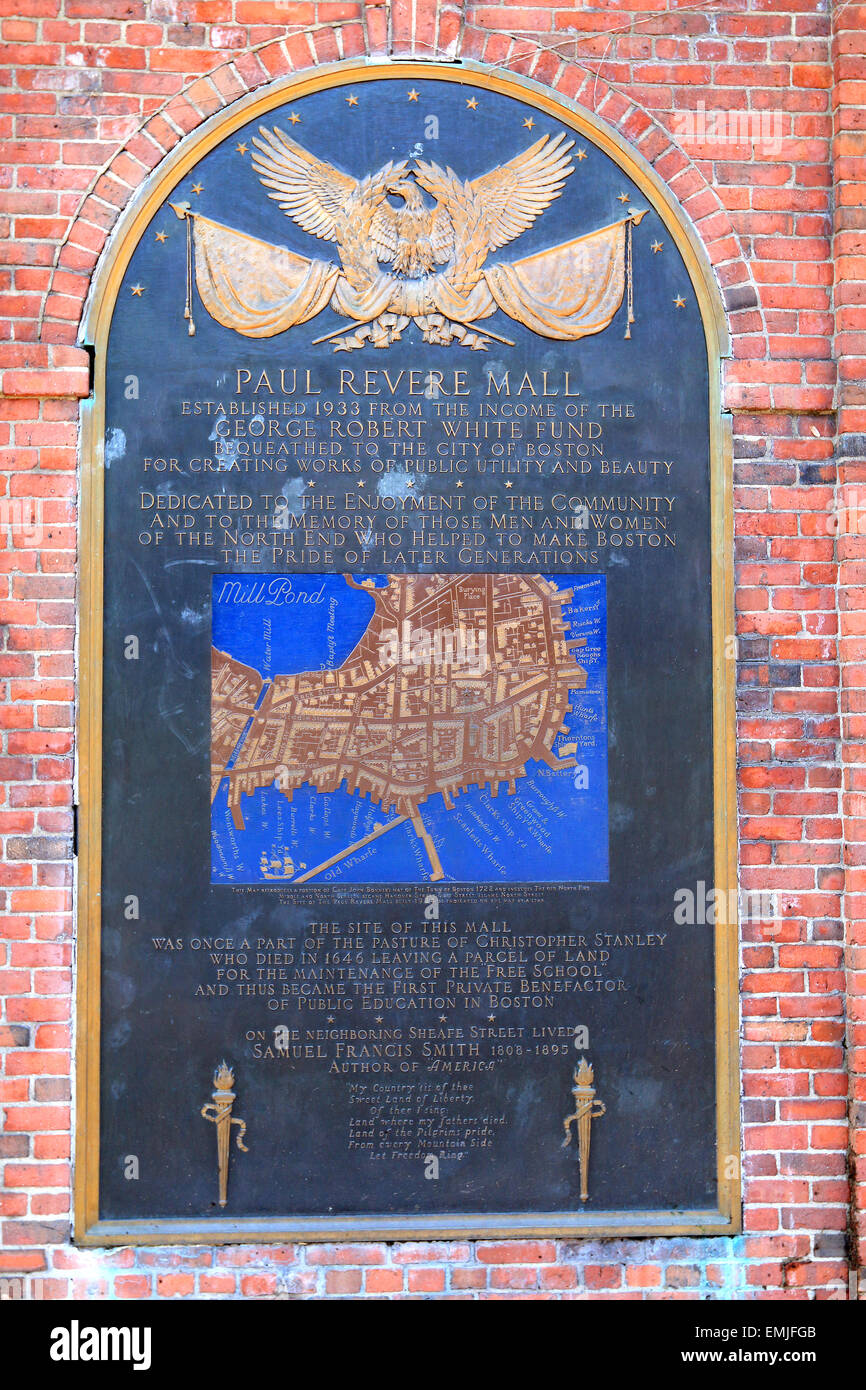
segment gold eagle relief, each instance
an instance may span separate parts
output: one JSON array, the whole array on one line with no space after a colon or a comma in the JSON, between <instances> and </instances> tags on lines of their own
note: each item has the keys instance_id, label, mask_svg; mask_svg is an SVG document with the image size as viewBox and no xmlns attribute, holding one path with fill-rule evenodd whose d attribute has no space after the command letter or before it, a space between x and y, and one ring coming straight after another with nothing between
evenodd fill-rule
<instances>
[{"instance_id":1,"label":"gold eagle relief","mask_svg":"<svg viewBox=\"0 0 866 1390\"><path fill-rule=\"evenodd\" d=\"M601 229L513 262L489 260L490 256L516 239L559 197L574 167L566 134L546 135L507 162L472 180L463 180L451 169L421 160L391 162L360 180L315 156L277 126L254 137L253 165L269 195L304 232L335 245L339 261L307 257L252 237L192 212L189 202L170 205L187 224L187 318L193 334L191 275L206 310L219 323L249 337L270 337L311 319L327 307L356 324L313 341L335 340L334 351L348 351L366 345L387 349L414 322L427 343L485 350L491 337L510 344L511 340L474 326L499 310L543 337L571 341L606 328L619 308L627 280L631 323L631 229L646 213L630 209L625 217Z\"/></svg>"}]
</instances>

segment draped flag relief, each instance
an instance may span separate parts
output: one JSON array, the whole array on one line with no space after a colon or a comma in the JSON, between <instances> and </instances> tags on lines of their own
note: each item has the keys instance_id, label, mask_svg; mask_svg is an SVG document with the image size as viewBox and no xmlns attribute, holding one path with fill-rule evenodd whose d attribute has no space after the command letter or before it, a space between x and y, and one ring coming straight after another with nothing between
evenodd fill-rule
<instances>
[{"instance_id":1,"label":"draped flag relief","mask_svg":"<svg viewBox=\"0 0 866 1390\"><path fill-rule=\"evenodd\" d=\"M187 226L187 293L185 315L194 334L193 283L206 310L219 323L247 337L268 338L306 322L328 307L353 323L314 340L335 339L334 351L348 351L366 344L387 348L414 322L425 341L442 345L454 342L483 351L491 338L510 344L501 334L473 327L499 310L542 337L571 341L605 330L619 309L627 289L628 317L625 337L630 337L633 312L631 233L646 213L631 208L619 221L517 261L486 264L488 254L521 234L560 192L572 168L565 136L545 137L507 163L468 183L452 172L417 160L411 171L403 160L358 181L320 160L279 129L263 130L253 159L262 182L281 206L304 230L337 244L339 262L300 255L194 213L188 202L171 205ZM437 201L432 208L425 202L424 192Z\"/></svg>"}]
</instances>

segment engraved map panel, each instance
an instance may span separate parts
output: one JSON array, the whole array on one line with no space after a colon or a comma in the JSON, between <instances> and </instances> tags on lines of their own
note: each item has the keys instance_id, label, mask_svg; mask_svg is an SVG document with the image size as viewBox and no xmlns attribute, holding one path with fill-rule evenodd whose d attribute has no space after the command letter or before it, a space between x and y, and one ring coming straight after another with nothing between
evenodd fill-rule
<instances>
[{"instance_id":1,"label":"engraved map panel","mask_svg":"<svg viewBox=\"0 0 866 1390\"><path fill-rule=\"evenodd\" d=\"M214 882L604 881L607 877L606 668L605 579L496 574L354 576L348 575L214 576L212 674L212 873Z\"/></svg>"}]
</instances>

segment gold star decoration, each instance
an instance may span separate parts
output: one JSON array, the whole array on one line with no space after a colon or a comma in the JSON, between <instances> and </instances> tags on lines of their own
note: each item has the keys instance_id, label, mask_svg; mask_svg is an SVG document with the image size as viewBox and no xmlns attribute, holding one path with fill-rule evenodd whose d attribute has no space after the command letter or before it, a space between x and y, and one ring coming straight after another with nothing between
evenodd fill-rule
<instances>
[{"instance_id":1,"label":"gold star decoration","mask_svg":"<svg viewBox=\"0 0 866 1390\"><path fill-rule=\"evenodd\" d=\"M419 95L417 91L413 88L407 94L408 100L417 102Z\"/></svg>"},{"instance_id":2,"label":"gold star decoration","mask_svg":"<svg viewBox=\"0 0 866 1390\"><path fill-rule=\"evenodd\" d=\"M629 194L625 193L621 193L618 197L618 201L623 204L627 203L629 200Z\"/></svg>"},{"instance_id":3,"label":"gold star decoration","mask_svg":"<svg viewBox=\"0 0 866 1390\"><path fill-rule=\"evenodd\" d=\"M478 106L478 101L473 97L466 101L467 108L472 110L476 110Z\"/></svg>"},{"instance_id":4,"label":"gold star decoration","mask_svg":"<svg viewBox=\"0 0 866 1390\"><path fill-rule=\"evenodd\" d=\"M315 486L315 482L313 480L309 480L306 484L308 488L314 487Z\"/></svg>"},{"instance_id":5,"label":"gold star decoration","mask_svg":"<svg viewBox=\"0 0 866 1390\"><path fill-rule=\"evenodd\" d=\"M411 479L407 479L406 484L407 488L411 488L415 486L415 482Z\"/></svg>"},{"instance_id":6,"label":"gold star decoration","mask_svg":"<svg viewBox=\"0 0 866 1390\"><path fill-rule=\"evenodd\" d=\"M241 142L237 144L236 149L239 154L243 156L247 151L247 146L245 142Z\"/></svg>"},{"instance_id":7,"label":"gold star decoration","mask_svg":"<svg viewBox=\"0 0 866 1390\"><path fill-rule=\"evenodd\" d=\"M203 190L204 185L200 182L192 185L192 191L198 196Z\"/></svg>"},{"instance_id":8,"label":"gold star decoration","mask_svg":"<svg viewBox=\"0 0 866 1390\"><path fill-rule=\"evenodd\" d=\"M506 489L511 489L513 486L513 482L509 481L506 481L505 486Z\"/></svg>"},{"instance_id":9,"label":"gold star decoration","mask_svg":"<svg viewBox=\"0 0 866 1390\"><path fill-rule=\"evenodd\" d=\"M346 98L347 104L350 106L358 106L358 98L353 94Z\"/></svg>"},{"instance_id":10,"label":"gold star decoration","mask_svg":"<svg viewBox=\"0 0 866 1390\"><path fill-rule=\"evenodd\" d=\"M662 249L663 245L664 244L657 240L652 243L651 248L654 254L658 254Z\"/></svg>"},{"instance_id":11,"label":"gold star decoration","mask_svg":"<svg viewBox=\"0 0 866 1390\"><path fill-rule=\"evenodd\" d=\"M357 484L358 488L363 488L365 485L365 481L363 480L359 480Z\"/></svg>"},{"instance_id":12,"label":"gold star decoration","mask_svg":"<svg viewBox=\"0 0 866 1390\"><path fill-rule=\"evenodd\" d=\"M584 148L578 148L576 157L580 161L582 161L588 157Z\"/></svg>"},{"instance_id":13,"label":"gold star decoration","mask_svg":"<svg viewBox=\"0 0 866 1390\"><path fill-rule=\"evenodd\" d=\"M523 125L524 127L530 130L534 127L534 120L532 117L524 118Z\"/></svg>"},{"instance_id":14,"label":"gold star decoration","mask_svg":"<svg viewBox=\"0 0 866 1390\"><path fill-rule=\"evenodd\" d=\"M456 484L456 488L462 488L464 484L463 483L462 481L457 481Z\"/></svg>"},{"instance_id":15,"label":"gold star decoration","mask_svg":"<svg viewBox=\"0 0 866 1390\"><path fill-rule=\"evenodd\" d=\"M156 241L162 243L167 240L167 234L163 231L159 231L155 233Z\"/></svg>"},{"instance_id":16,"label":"gold star decoration","mask_svg":"<svg viewBox=\"0 0 866 1390\"><path fill-rule=\"evenodd\" d=\"M294 125L300 123L301 118L297 113L293 111L290 116L290 122Z\"/></svg>"},{"instance_id":17,"label":"gold star decoration","mask_svg":"<svg viewBox=\"0 0 866 1390\"><path fill-rule=\"evenodd\" d=\"M131 286L131 291L134 297L140 297L144 292L145 287L139 284Z\"/></svg>"},{"instance_id":18,"label":"gold star decoration","mask_svg":"<svg viewBox=\"0 0 866 1390\"><path fill-rule=\"evenodd\" d=\"M685 300L683 296L679 295L673 301L674 305L679 308L685 307Z\"/></svg>"}]
</instances>

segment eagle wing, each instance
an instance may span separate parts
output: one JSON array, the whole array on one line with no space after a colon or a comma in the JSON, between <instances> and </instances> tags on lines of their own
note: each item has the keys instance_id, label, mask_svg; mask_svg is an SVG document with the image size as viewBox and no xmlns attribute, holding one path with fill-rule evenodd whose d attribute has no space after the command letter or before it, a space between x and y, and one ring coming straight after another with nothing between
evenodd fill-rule
<instances>
[{"instance_id":1,"label":"eagle wing","mask_svg":"<svg viewBox=\"0 0 866 1390\"><path fill-rule=\"evenodd\" d=\"M526 230L560 193L573 166L569 153L575 141L567 141L564 132L554 137L544 136L523 153L472 181L471 186L473 192L485 208L489 246L491 251L502 247Z\"/></svg>"},{"instance_id":2,"label":"eagle wing","mask_svg":"<svg viewBox=\"0 0 866 1390\"><path fill-rule=\"evenodd\" d=\"M345 213L347 203L358 191L359 181L313 155L278 128L270 131L260 127L261 139L252 137L256 151L250 156L262 183L270 190L269 196L307 232L322 239L336 240L339 213Z\"/></svg>"}]
</instances>

